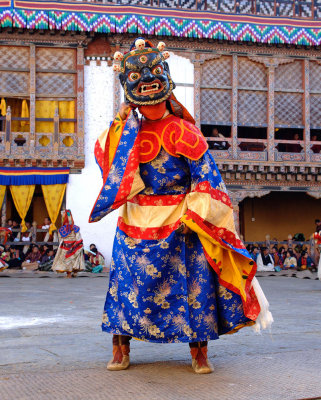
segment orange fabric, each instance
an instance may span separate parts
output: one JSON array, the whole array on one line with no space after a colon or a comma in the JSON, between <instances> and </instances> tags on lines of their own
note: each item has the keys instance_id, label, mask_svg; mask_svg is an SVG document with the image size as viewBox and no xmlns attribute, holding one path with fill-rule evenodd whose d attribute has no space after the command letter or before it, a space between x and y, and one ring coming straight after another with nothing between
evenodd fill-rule
<instances>
[{"instance_id":1,"label":"orange fabric","mask_svg":"<svg viewBox=\"0 0 321 400\"><path fill-rule=\"evenodd\" d=\"M143 121L142 128L140 134L140 162L145 163L152 161L158 154L162 146L170 154L176 157L182 155L192 160L198 160L206 151L208 147L207 143L203 135L194 125L189 122L172 115L171 115L160 121Z\"/></svg>"},{"instance_id":2,"label":"orange fabric","mask_svg":"<svg viewBox=\"0 0 321 400\"><path fill-rule=\"evenodd\" d=\"M146 118L152 120L158 120L162 118L165 113L166 109L166 103L165 101L161 103L156 105L142 106L138 108L141 114Z\"/></svg>"}]
</instances>

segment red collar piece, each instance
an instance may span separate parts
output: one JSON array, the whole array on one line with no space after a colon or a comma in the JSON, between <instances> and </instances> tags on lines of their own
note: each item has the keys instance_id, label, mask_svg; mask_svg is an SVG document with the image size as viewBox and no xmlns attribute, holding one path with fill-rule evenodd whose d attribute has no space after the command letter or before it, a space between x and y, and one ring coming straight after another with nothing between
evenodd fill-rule
<instances>
[{"instance_id":1,"label":"red collar piece","mask_svg":"<svg viewBox=\"0 0 321 400\"><path fill-rule=\"evenodd\" d=\"M171 156L178 157L181 155L192 160L199 160L208 148L207 142L201 132L196 126L189 122L172 115L171 115L159 121L144 121L140 133L140 163L146 163L151 161L157 156L162 146Z\"/></svg>"}]
</instances>

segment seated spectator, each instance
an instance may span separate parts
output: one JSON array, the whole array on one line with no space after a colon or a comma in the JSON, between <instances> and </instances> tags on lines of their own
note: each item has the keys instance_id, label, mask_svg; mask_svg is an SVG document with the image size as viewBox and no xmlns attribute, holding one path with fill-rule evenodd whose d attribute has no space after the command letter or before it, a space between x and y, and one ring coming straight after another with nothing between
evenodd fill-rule
<instances>
[{"instance_id":1,"label":"seated spectator","mask_svg":"<svg viewBox=\"0 0 321 400\"><path fill-rule=\"evenodd\" d=\"M272 256L274 261L274 265L276 266L280 266L281 260L279 255L278 250L276 246L275 246L273 247L272 248Z\"/></svg>"},{"instance_id":2,"label":"seated spectator","mask_svg":"<svg viewBox=\"0 0 321 400\"><path fill-rule=\"evenodd\" d=\"M286 152L300 153L302 149L302 146L298 143L297 142L300 141L300 137L298 133L295 133L292 140L296 142L296 143L287 143L285 147L286 148Z\"/></svg>"},{"instance_id":3,"label":"seated spectator","mask_svg":"<svg viewBox=\"0 0 321 400\"><path fill-rule=\"evenodd\" d=\"M252 251L250 253L252 259L256 262L257 262L257 258L259 253L260 252L258 247L254 246L252 249Z\"/></svg>"},{"instance_id":4,"label":"seated spectator","mask_svg":"<svg viewBox=\"0 0 321 400\"><path fill-rule=\"evenodd\" d=\"M316 271L317 269L311 257L310 257L306 251L303 251L298 261L298 270L304 270L308 269L312 271Z\"/></svg>"},{"instance_id":5,"label":"seated spectator","mask_svg":"<svg viewBox=\"0 0 321 400\"><path fill-rule=\"evenodd\" d=\"M10 230L12 228L13 220L12 219L8 219L5 227L9 228Z\"/></svg>"},{"instance_id":6,"label":"seated spectator","mask_svg":"<svg viewBox=\"0 0 321 400\"><path fill-rule=\"evenodd\" d=\"M28 270L34 271L34 270L38 269L39 263L40 263L41 255L40 251L38 246L34 245L32 248L31 252L26 256L25 260L22 264L22 268Z\"/></svg>"},{"instance_id":7,"label":"seated spectator","mask_svg":"<svg viewBox=\"0 0 321 400\"><path fill-rule=\"evenodd\" d=\"M5 247L1 245L0 246L0 271L2 271L9 267L8 266L7 262L9 258L5 250Z\"/></svg>"},{"instance_id":8,"label":"seated spectator","mask_svg":"<svg viewBox=\"0 0 321 400\"><path fill-rule=\"evenodd\" d=\"M12 225L11 227L12 233L10 239L10 241L16 241L20 240L18 238L19 231L18 230L20 227L17 221L15 220L12 221Z\"/></svg>"},{"instance_id":9,"label":"seated spectator","mask_svg":"<svg viewBox=\"0 0 321 400\"><path fill-rule=\"evenodd\" d=\"M320 153L321 151L321 144L313 144L311 148L311 149L313 152L314 153ZM318 141L318 139L317 134L316 136L315 134L311 136L311 141L314 142Z\"/></svg>"},{"instance_id":10,"label":"seated spectator","mask_svg":"<svg viewBox=\"0 0 321 400\"><path fill-rule=\"evenodd\" d=\"M296 269L297 267L297 260L292 251L290 250L286 252L286 257L283 263L283 269Z\"/></svg>"},{"instance_id":11,"label":"seated spectator","mask_svg":"<svg viewBox=\"0 0 321 400\"><path fill-rule=\"evenodd\" d=\"M274 271L274 264L273 257L269 253L269 249L265 247L263 247L260 254L258 254L257 261L257 271Z\"/></svg>"},{"instance_id":12,"label":"seated spectator","mask_svg":"<svg viewBox=\"0 0 321 400\"><path fill-rule=\"evenodd\" d=\"M209 141L209 148L213 150L223 150L227 148L227 143L224 141ZM213 128L211 137L221 138L225 138L225 136L219 132L217 128Z\"/></svg>"},{"instance_id":13,"label":"seated spectator","mask_svg":"<svg viewBox=\"0 0 321 400\"><path fill-rule=\"evenodd\" d=\"M30 222L26 222L27 231L23 232L19 232L17 236L18 240L24 242L31 242L32 240L32 226ZM26 244L27 245L23 246L23 253L26 254L29 249L30 246Z\"/></svg>"},{"instance_id":14,"label":"seated spectator","mask_svg":"<svg viewBox=\"0 0 321 400\"><path fill-rule=\"evenodd\" d=\"M23 252L16 247L12 246L11 248L10 246L10 258L7 263L8 263L8 268L11 269L21 269L23 261L24 261L24 256Z\"/></svg>"},{"instance_id":15,"label":"seated spectator","mask_svg":"<svg viewBox=\"0 0 321 400\"><path fill-rule=\"evenodd\" d=\"M49 249L49 246L46 244L42 245L40 248L40 252L42 257L46 254Z\"/></svg>"},{"instance_id":16,"label":"seated spectator","mask_svg":"<svg viewBox=\"0 0 321 400\"><path fill-rule=\"evenodd\" d=\"M43 226L42 224L41 229L47 230L47 232L43 232L42 235L42 240L43 242L47 242L52 241L52 235L49 234L49 230L51 223L51 221L49 217L44 218Z\"/></svg>"},{"instance_id":17,"label":"seated spectator","mask_svg":"<svg viewBox=\"0 0 321 400\"><path fill-rule=\"evenodd\" d=\"M103 256L98 250L95 244L91 244L90 247L90 251L85 252L86 255L86 252L89 258L86 262L86 270L92 272L102 272L103 269L105 265L105 261Z\"/></svg>"},{"instance_id":18,"label":"seated spectator","mask_svg":"<svg viewBox=\"0 0 321 400\"><path fill-rule=\"evenodd\" d=\"M38 269L41 271L48 271L52 270L52 267L55 256L55 252L53 249L49 249L49 247L42 256L40 262Z\"/></svg>"}]
</instances>

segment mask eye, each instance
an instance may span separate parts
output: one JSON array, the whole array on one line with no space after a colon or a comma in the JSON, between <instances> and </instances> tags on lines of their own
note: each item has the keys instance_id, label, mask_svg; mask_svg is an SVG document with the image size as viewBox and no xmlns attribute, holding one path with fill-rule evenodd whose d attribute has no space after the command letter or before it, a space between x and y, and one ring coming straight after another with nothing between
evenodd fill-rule
<instances>
[{"instance_id":1,"label":"mask eye","mask_svg":"<svg viewBox=\"0 0 321 400\"><path fill-rule=\"evenodd\" d=\"M139 79L141 75L140 74L139 72L130 72L128 76L129 80L133 82Z\"/></svg>"},{"instance_id":2,"label":"mask eye","mask_svg":"<svg viewBox=\"0 0 321 400\"><path fill-rule=\"evenodd\" d=\"M152 71L153 74L156 75L160 75L163 73L163 69L162 66L158 65L159 66L155 66Z\"/></svg>"}]
</instances>

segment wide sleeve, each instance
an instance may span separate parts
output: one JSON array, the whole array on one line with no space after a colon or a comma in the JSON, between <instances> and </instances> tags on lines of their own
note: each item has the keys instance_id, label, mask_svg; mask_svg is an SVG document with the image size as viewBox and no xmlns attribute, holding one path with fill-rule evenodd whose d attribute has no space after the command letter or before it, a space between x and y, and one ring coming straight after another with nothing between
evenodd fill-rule
<instances>
[{"instance_id":1,"label":"wide sleeve","mask_svg":"<svg viewBox=\"0 0 321 400\"><path fill-rule=\"evenodd\" d=\"M96 142L95 151L96 160L101 170L103 178L103 185L89 218L89 222L96 222L125 203L141 191L145 187L140 175L139 166L139 122L135 112L131 111L128 115L125 121L121 121L119 114L115 119L108 131L104 132Z\"/></svg>"},{"instance_id":2,"label":"wide sleeve","mask_svg":"<svg viewBox=\"0 0 321 400\"><path fill-rule=\"evenodd\" d=\"M186 198L187 210L181 220L190 228L197 233L203 246L204 252L209 263L217 274L222 285L240 295L242 299L245 316L255 321L261 309L251 284L256 272L256 263L255 263L239 238L234 225L233 208L226 189L214 160L209 151L206 151L204 155L197 160L186 159L189 165L191 180L191 189Z\"/></svg>"}]
</instances>

